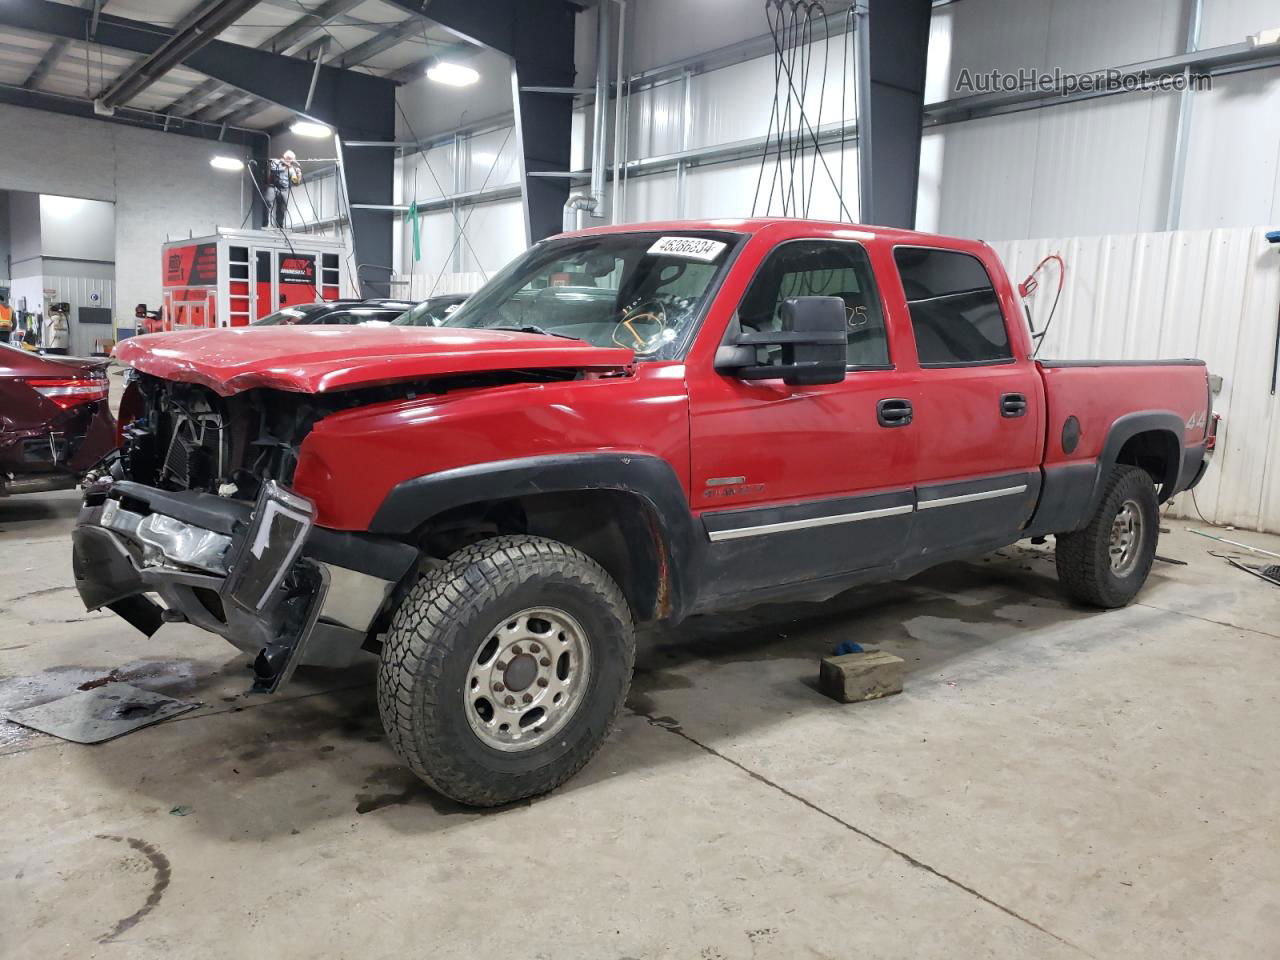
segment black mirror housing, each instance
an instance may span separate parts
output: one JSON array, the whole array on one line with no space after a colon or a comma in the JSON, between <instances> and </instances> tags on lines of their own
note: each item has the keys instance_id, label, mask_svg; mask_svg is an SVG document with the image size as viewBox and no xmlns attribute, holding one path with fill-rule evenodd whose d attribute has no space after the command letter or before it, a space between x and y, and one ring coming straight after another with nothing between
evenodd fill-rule
<instances>
[{"instance_id":1,"label":"black mirror housing","mask_svg":"<svg viewBox=\"0 0 1280 960\"><path fill-rule=\"evenodd\" d=\"M786 299L782 307L782 330L738 335L736 339L721 347L717 354L716 368L746 380L779 379L788 385L797 386L837 383L845 380L848 332L845 301L838 297L806 296ZM755 364L754 347L781 346L781 363Z\"/></svg>"}]
</instances>

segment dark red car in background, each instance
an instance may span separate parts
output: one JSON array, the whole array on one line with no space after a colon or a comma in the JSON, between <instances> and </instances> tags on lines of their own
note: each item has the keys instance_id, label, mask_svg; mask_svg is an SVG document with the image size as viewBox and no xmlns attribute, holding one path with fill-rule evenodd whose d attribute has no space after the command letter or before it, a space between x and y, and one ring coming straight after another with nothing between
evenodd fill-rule
<instances>
[{"instance_id":1,"label":"dark red car in background","mask_svg":"<svg viewBox=\"0 0 1280 960\"><path fill-rule=\"evenodd\" d=\"M6 344L0 344L0 496L73 488L82 476L116 446L115 422L108 405L107 360L41 356Z\"/></svg>"}]
</instances>

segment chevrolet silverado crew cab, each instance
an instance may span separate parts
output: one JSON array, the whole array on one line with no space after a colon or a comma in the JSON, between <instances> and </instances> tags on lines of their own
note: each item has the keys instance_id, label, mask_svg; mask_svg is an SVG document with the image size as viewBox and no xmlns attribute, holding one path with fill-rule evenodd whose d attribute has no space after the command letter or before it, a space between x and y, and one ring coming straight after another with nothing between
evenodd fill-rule
<instances>
[{"instance_id":1,"label":"chevrolet silverado crew cab","mask_svg":"<svg viewBox=\"0 0 1280 960\"><path fill-rule=\"evenodd\" d=\"M620 711L631 680L635 625L785 598L825 599L859 583L894 579L1029 538L1055 535L1058 575L1068 597L1103 609L1126 604L1144 584L1157 546L1159 503L1199 481L1211 440L1207 370L1198 360L1129 363L1036 361L1021 307L997 256L983 243L897 230L790 220L724 220L593 229L538 242L437 326L248 328L138 336L116 348L131 373L120 414L122 450L88 488L74 537L74 578L88 608L109 608L149 635L164 621L185 621L219 634L255 657L256 687L273 692L302 664L343 665L366 652L379 656L378 704L391 745L422 780L463 803L491 806L551 790L588 763Z\"/></svg>"}]
</instances>

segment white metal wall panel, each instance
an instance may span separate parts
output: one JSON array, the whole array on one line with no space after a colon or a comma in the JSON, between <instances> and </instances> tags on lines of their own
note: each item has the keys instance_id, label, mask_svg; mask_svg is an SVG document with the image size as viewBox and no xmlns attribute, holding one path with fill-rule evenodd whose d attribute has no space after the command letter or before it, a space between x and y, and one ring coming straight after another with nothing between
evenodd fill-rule
<instances>
[{"instance_id":1,"label":"white metal wall panel","mask_svg":"<svg viewBox=\"0 0 1280 960\"><path fill-rule=\"evenodd\" d=\"M688 125L690 147L699 147L765 136L768 131L775 90L774 62L771 57L750 60L695 76L691 81L691 115Z\"/></svg>"},{"instance_id":2,"label":"white metal wall panel","mask_svg":"<svg viewBox=\"0 0 1280 960\"><path fill-rule=\"evenodd\" d=\"M1036 125L1034 191L1030 200L1029 236L1148 231L1163 228L1178 100L1176 94L1153 93L1121 96L1033 111L1023 116Z\"/></svg>"},{"instance_id":3,"label":"white metal wall panel","mask_svg":"<svg viewBox=\"0 0 1280 960\"><path fill-rule=\"evenodd\" d=\"M470 293L525 249L523 203L519 198L460 207L456 223L452 210L435 211L420 216L422 261L413 262L412 225L402 216L397 218L400 269L395 279L407 281L393 286L397 294L419 299L442 293ZM460 239L459 225L465 225L465 240Z\"/></svg>"},{"instance_id":4,"label":"white metal wall panel","mask_svg":"<svg viewBox=\"0 0 1280 960\"><path fill-rule=\"evenodd\" d=\"M1032 114L1023 113L987 118L935 128L926 133L922 161L938 165L931 169L922 166L921 178L940 191L930 206L937 210L937 221L925 228L971 236L1016 238L1029 236L1032 200L1034 191L1037 122Z\"/></svg>"},{"instance_id":5,"label":"white metal wall panel","mask_svg":"<svg viewBox=\"0 0 1280 960\"><path fill-rule=\"evenodd\" d=\"M342 209L336 170L332 169L318 176L305 178L300 185L291 189L286 221L289 228L302 228L330 218L339 216ZM315 232L318 235L336 236L336 225Z\"/></svg>"},{"instance_id":6,"label":"white metal wall panel","mask_svg":"<svg viewBox=\"0 0 1280 960\"><path fill-rule=\"evenodd\" d=\"M928 232L940 232L942 180L945 155L946 131L944 127L924 130L921 142L920 165L917 196L916 229Z\"/></svg>"},{"instance_id":7,"label":"white metal wall panel","mask_svg":"<svg viewBox=\"0 0 1280 960\"><path fill-rule=\"evenodd\" d=\"M765 56L694 76L691 82L691 116L688 124L690 147L707 146L765 136L769 132L775 92L775 67L773 57ZM807 57L809 75L804 98L804 110L808 126L815 129L824 124L837 124L841 115L841 91L845 80L850 84L843 106L851 118L854 112L852 97L853 65L844 66L844 57L852 52L852 44L846 49L840 36L811 44L803 51L796 51L794 70L802 70L802 58ZM793 98L788 130L802 130L799 103ZM784 98L789 91L784 73L780 92ZM774 117L772 129L776 135L779 120Z\"/></svg>"},{"instance_id":8,"label":"white metal wall panel","mask_svg":"<svg viewBox=\"0 0 1280 960\"><path fill-rule=\"evenodd\" d=\"M930 25L924 99L926 104L948 99L955 95L952 86L951 64L954 46L952 36L957 3L933 8Z\"/></svg>"},{"instance_id":9,"label":"white metal wall panel","mask_svg":"<svg viewBox=\"0 0 1280 960\"><path fill-rule=\"evenodd\" d=\"M954 89L963 69L977 75L995 70L1010 72L1021 68L1050 71L1084 72L1171 55L1182 51L1188 0L968 0L947 7L948 27L932 32L929 57L947 63L947 73L935 66L929 89L941 99L968 95L969 91ZM935 46L948 43L945 54Z\"/></svg>"},{"instance_id":10,"label":"white metal wall panel","mask_svg":"<svg viewBox=\"0 0 1280 960\"><path fill-rule=\"evenodd\" d=\"M442 273L453 270L456 233L451 210L427 212L419 217L420 244L422 259L416 262L413 258L412 224L408 218L399 215L394 218L399 238L401 255L400 273L405 276L427 275L433 279Z\"/></svg>"},{"instance_id":11,"label":"white metal wall panel","mask_svg":"<svg viewBox=\"0 0 1280 960\"><path fill-rule=\"evenodd\" d=\"M748 216L751 211L751 198L755 191L760 168L758 159L693 168L687 172L685 192L685 209L683 213L675 209L668 211L658 210L646 211L646 219L659 219L685 217L695 219Z\"/></svg>"},{"instance_id":12,"label":"white metal wall panel","mask_svg":"<svg viewBox=\"0 0 1280 960\"><path fill-rule=\"evenodd\" d=\"M461 210L469 243L461 246L462 272L491 276L526 249L523 203L519 198L475 205Z\"/></svg>"},{"instance_id":13,"label":"white metal wall panel","mask_svg":"<svg viewBox=\"0 0 1280 960\"><path fill-rule=\"evenodd\" d=\"M455 170L453 160L453 147L451 142L431 148L424 153L418 152L405 155L400 162L402 166L401 195L397 202L406 204L415 200L422 201L435 199L455 192Z\"/></svg>"},{"instance_id":14,"label":"white metal wall panel","mask_svg":"<svg viewBox=\"0 0 1280 960\"><path fill-rule=\"evenodd\" d=\"M1180 226L1191 229L1256 224L1280 219L1280 68L1215 77L1213 90L1195 94L1194 98ZM1275 4L1276 25L1280 27L1280 4Z\"/></svg>"},{"instance_id":15,"label":"white metal wall panel","mask_svg":"<svg viewBox=\"0 0 1280 960\"><path fill-rule=\"evenodd\" d=\"M1164 227L1174 133L1177 121L1177 96L1167 92L1107 98L939 126L925 132L920 175L921 195L919 228L969 236L1006 238L1155 230Z\"/></svg>"},{"instance_id":16,"label":"white metal wall panel","mask_svg":"<svg viewBox=\"0 0 1280 960\"><path fill-rule=\"evenodd\" d=\"M466 138L462 145L464 167L462 190L469 191L491 188L518 183L520 178L520 159L518 139L512 126Z\"/></svg>"},{"instance_id":17,"label":"white metal wall panel","mask_svg":"<svg viewBox=\"0 0 1280 960\"><path fill-rule=\"evenodd\" d=\"M1040 354L1045 357L1073 359L1153 359L1192 356L1205 359L1211 372L1223 377L1222 393L1214 399L1215 411L1225 416L1218 452L1192 503L1189 495L1178 498L1173 515L1195 518L1195 503L1210 521L1280 532L1280 401L1270 394L1274 341L1280 305L1280 253L1266 242L1263 229L1223 229L1004 242L994 245L1016 282L1048 252L1061 252L1068 263L1068 278L1061 304ZM1032 309L1041 324L1053 295L1053 284L1043 284Z\"/></svg>"},{"instance_id":18,"label":"white metal wall panel","mask_svg":"<svg viewBox=\"0 0 1280 960\"><path fill-rule=\"evenodd\" d=\"M1225 45L1243 42L1247 36L1268 29L1280 27L1280 7L1275 0L1206 0L1202 14L1201 33L1201 47Z\"/></svg>"},{"instance_id":19,"label":"white metal wall panel","mask_svg":"<svg viewBox=\"0 0 1280 960\"><path fill-rule=\"evenodd\" d=\"M625 221L630 222L643 222L671 218L677 208L677 178L675 172L671 172L629 179L625 182Z\"/></svg>"},{"instance_id":20,"label":"white metal wall panel","mask_svg":"<svg viewBox=\"0 0 1280 960\"><path fill-rule=\"evenodd\" d=\"M628 69L640 71L668 64L714 49L767 33L764 3L760 0L639 0L628 5L631 14L628 25ZM582 45L587 55L582 61L594 65L594 46L588 41ZM594 18L579 17L582 30L594 30Z\"/></svg>"},{"instance_id":21,"label":"white metal wall panel","mask_svg":"<svg viewBox=\"0 0 1280 960\"><path fill-rule=\"evenodd\" d=\"M628 157L635 158L662 156L679 151L683 142L683 83L676 81L637 91L631 97L629 124Z\"/></svg>"}]
</instances>

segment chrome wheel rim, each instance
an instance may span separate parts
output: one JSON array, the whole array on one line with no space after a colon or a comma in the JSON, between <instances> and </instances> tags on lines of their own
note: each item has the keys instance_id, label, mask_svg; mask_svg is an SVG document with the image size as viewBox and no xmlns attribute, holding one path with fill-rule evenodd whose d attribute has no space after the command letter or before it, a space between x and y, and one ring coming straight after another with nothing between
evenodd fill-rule
<instances>
[{"instance_id":1,"label":"chrome wheel rim","mask_svg":"<svg viewBox=\"0 0 1280 960\"><path fill-rule=\"evenodd\" d=\"M1140 507L1135 500L1124 500L1113 522L1109 544L1110 567L1114 575L1121 577L1127 576L1136 567L1141 552L1143 535L1143 520Z\"/></svg>"},{"instance_id":2,"label":"chrome wheel rim","mask_svg":"<svg viewBox=\"0 0 1280 960\"><path fill-rule=\"evenodd\" d=\"M585 631L576 619L559 608L538 607L525 609L502 620L484 637L473 657L462 691L464 711L473 732L486 745L506 753L533 749L556 735L572 717L584 698L591 670L590 642Z\"/></svg>"}]
</instances>

